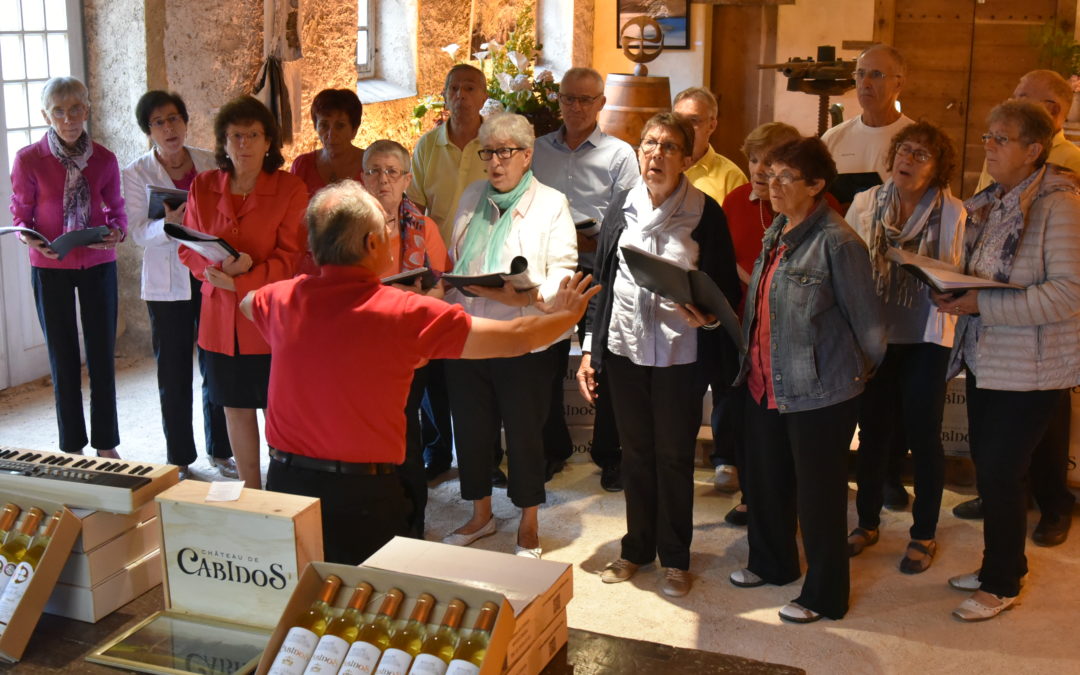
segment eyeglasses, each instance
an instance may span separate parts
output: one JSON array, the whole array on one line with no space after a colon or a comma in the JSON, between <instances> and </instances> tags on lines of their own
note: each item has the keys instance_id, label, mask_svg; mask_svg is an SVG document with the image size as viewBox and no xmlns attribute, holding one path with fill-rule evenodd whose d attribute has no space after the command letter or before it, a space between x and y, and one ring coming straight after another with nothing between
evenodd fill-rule
<instances>
[{"instance_id":1,"label":"eyeglasses","mask_svg":"<svg viewBox=\"0 0 1080 675\"><path fill-rule=\"evenodd\" d=\"M175 125L183 119L179 114L172 114L165 117L157 118L150 120L149 125L155 128L161 128L167 125Z\"/></svg>"},{"instance_id":2,"label":"eyeglasses","mask_svg":"<svg viewBox=\"0 0 1080 675\"><path fill-rule=\"evenodd\" d=\"M560 94L558 96L560 103L567 105L574 105L587 106L591 104L602 96L602 94L593 96L583 95Z\"/></svg>"},{"instance_id":3,"label":"eyeglasses","mask_svg":"<svg viewBox=\"0 0 1080 675\"><path fill-rule=\"evenodd\" d=\"M1019 139L1013 139L1001 134L996 134L989 132L982 134L981 139L984 145L989 144L992 140L995 145L1002 146L1012 141L1015 141Z\"/></svg>"},{"instance_id":4,"label":"eyeglasses","mask_svg":"<svg viewBox=\"0 0 1080 675\"><path fill-rule=\"evenodd\" d=\"M363 173L369 177L375 177L382 175L393 181L400 178L410 172L399 170L395 168L386 168L382 169L378 168L374 168L370 169L365 169Z\"/></svg>"},{"instance_id":5,"label":"eyeglasses","mask_svg":"<svg viewBox=\"0 0 1080 675\"><path fill-rule=\"evenodd\" d=\"M920 148L915 148L906 144L898 144L895 149L896 156L901 157L909 157L916 162L921 164L929 161L932 157L930 153Z\"/></svg>"},{"instance_id":6,"label":"eyeglasses","mask_svg":"<svg viewBox=\"0 0 1080 675\"><path fill-rule=\"evenodd\" d=\"M805 177L798 177L786 172L778 174L770 172L765 175L766 179L769 183L776 182L783 186L788 186L797 181L801 181L806 180Z\"/></svg>"},{"instance_id":7,"label":"eyeglasses","mask_svg":"<svg viewBox=\"0 0 1080 675\"><path fill-rule=\"evenodd\" d=\"M868 71L863 69L856 69L853 74L856 81L868 78L878 82L882 81L887 77L899 77L899 75L889 75L879 70L872 70Z\"/></svg>"},{"instance_id":8,"label":"eyeglasses","mask_svg":"<svg viewBox=\"0 0 1080 675\"><path fill-rule=\"evenodd\" d=\"M233 143L239 145L249 141L253 142L266 135L260 131L251 131L249 132L234 132L227 135L227 139Z\"/></svg>"},{"instance_id":9,"label":"eyeglasses","mask_svg":"<svg viewBox=\"0 0 1080 675\"><path fill-rule=\"evenodd\" d=\"M524 150L527 148L517 147L499 147L501 148L487 149L482 149L476 152L481 160L486 162L491 160L494 155L501 159L508 159L512 157L515 152Z\"/></svg>"},{"instance_id":10,"label":"eyeglasses","mask_svg":"<svg viewBox=\"0 0 1080 675\"><path fill-rule=\"evenodd\" d=\"M53 108L49 111L49 115L55 119L62 120L84 118L89 109L83 104L76 104L66 109L58 106Z\"/></svg>"},{"instance_id":11,"label":"eyeglasses","mask_svg":"<svg viewBox=\"0 0 1080 675\"><path fill-rule=\"evenodd\" d=\"M662 142L649 138L643 140L639 146L642 153L646 155L651 154L659 149L663 155L671 155L683 152L683 147L676 143L668 141Z\"/></svg>"}]
</instances>

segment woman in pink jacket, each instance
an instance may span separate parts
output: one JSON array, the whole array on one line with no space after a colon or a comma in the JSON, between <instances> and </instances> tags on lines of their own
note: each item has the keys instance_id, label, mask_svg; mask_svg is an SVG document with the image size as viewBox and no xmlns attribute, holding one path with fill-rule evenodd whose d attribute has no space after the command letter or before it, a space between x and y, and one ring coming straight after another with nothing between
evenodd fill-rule
<instances>
[{"instance_id":1,"label":"woman in pink jacket","mask_svg":"<svg viewBox=\"0 0 1080 675\"><path fill-rule=\"evenodd\" d=\"M83 339L90 382L91 433L88 441L101 457L116 458L119 441L115 388L114 354L118 309L116 247L125 236L127 227L118 163L113 153L91 140L84 126L90 111L87 87L76 78L60 77L49 80L42 91L42 113L50 128L39 142L21 149L16 155L11 174L12 188L11 209L14 225L33 229L52 241L67 233L99 226L109 227L108 235L99 243L74 248L62 257L37 237L18 235L29 248L35 304L48 351L56 405L60 450L80 454L88 442L82 404L79 330L76 318L76 297L82 322Z\"/></svg>"}]
</instances>

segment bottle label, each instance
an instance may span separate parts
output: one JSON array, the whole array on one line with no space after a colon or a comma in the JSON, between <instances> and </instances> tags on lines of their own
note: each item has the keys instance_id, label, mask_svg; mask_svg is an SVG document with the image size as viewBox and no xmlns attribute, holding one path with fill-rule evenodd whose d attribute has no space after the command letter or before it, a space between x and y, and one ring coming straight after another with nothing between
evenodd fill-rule
<instances>
[{"instance_id":1,"label":"bottle label","mask_svg":"<svg viewBox=\"0 0 1080 675\"><path fill-rule=\"evenodd\" d=\"M375 675L406 675L413 657L407 652L394 648L388 648L383 654L379 662Z\"/></svg>"},{"instance_id":2,"label":"bottle label","mask_svg":"<svg viewBox=\"0 0 1080 675\"><path fill-rule=\"evenodd\" d=\"M302 675L319 640L318 636L311 631L300 627L292 627L288 632L269 670L267 675Z\"/></svg>"},{"instance_id":3,"label":"bottle label","mask_svg":"<svg viewBox=\"0 0 1080 675\"><path fill-rule=\"evenodd\" d=\"M445 675L480 675L480 667L468 661L460 659L455 659L450 662Z\"/></svg>"},{"instance_id":4,"label":"bottle label","mask_svg":"<svg viewBox=\"0 0 1080 675\"><path fill-rule=\"evenodd\" d=\"M14 574L15 567L15 563L9 563L5 556L0 556L0 593L4 590Z\"/></svg>"},{"instance_id":5,"label":"bottle label","mask_svg":"<svg viewBox=\"0 0 1080 675\"><path fill-rule=\"evenodd\" d=\"M337 636L331 635L324 635L319 641L303 675L336 675L349 649L349 643Z\"/></svg>"},{"instance_id":6,"label":"bottle label","mask_svg":"<svg viewBox=\"0 0 1080 675\"><path fill-rule=\"evenodd\" d=\"M14 574L0 596L0 634L6 631L6 628L18 606L30 583L34 574L34 569L28 562L21 562L14 568Z\"/></svg>"},{"instance_id":7,"label":"bottle label","mask_svg":"<svg viewBox=\"0 0 1080 675\"><path fill-rule=\"evenodd\" d=\"M381 650L376 646L366 642L357 641L352 644L345 657L340 670L338 671L339 675L372 675L381 654Z\"/></svg>"},{"instance_id":8,"label":"bottle label","mask_svg":"<svg viewBox=\"0 0 1080 675\"><path fill-rule=\"evenodd\" d=\"M418 654L413 663L412 667L409 671L409 675L444 675L447 670L447 663L435 655L429 654Z\"/></svg>"}]
</instances>

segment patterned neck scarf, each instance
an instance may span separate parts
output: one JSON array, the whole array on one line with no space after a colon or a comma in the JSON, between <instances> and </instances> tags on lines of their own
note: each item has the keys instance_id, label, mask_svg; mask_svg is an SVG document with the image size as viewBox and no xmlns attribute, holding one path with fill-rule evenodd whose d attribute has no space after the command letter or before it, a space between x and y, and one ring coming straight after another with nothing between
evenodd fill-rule
<instances>
[{"instance_id":1,"label":"patterned neck scarf","mask_svg":"<svg viewBox=\"0 0 1080 675\"><path fill-rule=\"evenodd\" d=\"M1022 200L1024 192L1034 183L1041 180L1047 170L1045 165L1031 174L1008 193L999 195L1003 190L996 182L964 203L968 213L966 224L964 248L967 273L985 278L988 271L994 281L1008 282L1012 266L1024 232L1025 216ZM996 228L986 227L995 208L1001 208L1002 212L996 216Z\"/></svg>"},{"instance_id":2,"label":"patterned neck scarf","mask_svg":"<svg viewBox=\"0 0 1080 675\"><path fill-rule=\"evenodd\" d=\"M407 196L403 196L398 211L398 223L399 227L401 272L413 270L427 266L427 258L425 240L425 231L423 215Z\"/></svg>"},{"instance_id":3,"label":"patterned neck scarf","mask_svg":"<svg viewBox=\"0 0 1080 675\"><path fill-rule=\"evenodd\" d=\"M914 211L904 223L899 222L901 203L899 191L890 178L877 192L870 227L869 251L876 293L887 302L893 300L908 308L919 291L919 282L911 275L900 271L884 257L890 247L897 247L930 257L935 257L943 201L942 190L935 187L927 189Z\"/></svg>"},{"instance_id":4,"label":"patterned neck scarf","mask_svg":"<svg viewBox=\"0 0 1080 675\"><path fill-rule=\"evenodd\" d=\"M93 147L88 134L85 130L71 147L63 143L54 128L50 127L47 133L48 144L51 153L66 170L63 201L64 232L68 232L88 228L90 220L90 191L89 184L82 172L86 167L93 151Z\"/></svg>"}]
</instances>

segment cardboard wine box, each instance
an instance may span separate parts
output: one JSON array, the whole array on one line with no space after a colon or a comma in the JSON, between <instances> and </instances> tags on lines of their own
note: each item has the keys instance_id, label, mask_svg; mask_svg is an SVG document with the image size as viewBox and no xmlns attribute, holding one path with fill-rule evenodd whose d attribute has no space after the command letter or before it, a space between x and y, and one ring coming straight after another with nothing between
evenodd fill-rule
<instances>
[{"instance_id":1,"label":"cardboard wine box","mask_svg":"<svg viewBox=\"0 0 1080 675\"><path fill-rule=\"evenodd\" d=\"M474 624L480 608L486 601L495 602L499 609L489 640L484 660L480 668L481 675L494 675L501 672L506 659L506 649L514 630L515 619L513 609L502 594L478 584L463 584L395 571L374 568L364 565L357 567L330 563L314 562L305 570L272 635L257 669L255 675L266 675L288 631L312 604L328 575L337 575L343 582L333 603L336 614L343 610L355 587L362 582L370 583L375 591L367 606L366 613L373 614L381 604L386 591L395 587L402 591L405 599L398 611L395 626L404 625L420 593L427 592L437 599L428 622L429 626L438 624L450 600L457 598L463 600L468 608L463 617L462 628L469 628ZM397 538L386 546L391 546L401 538ZM455 547L444 547L464 551Z\"/></svg>"},{"instance_id":2,"label":"cardboard wine box","mask_svg":"<svg viewBox=\"0 0 1080 675\"><path fill-rule=\"evenodd\" d=\"M571 565L565 563L527 558L469 547L457 547L435 542L396 537L364 562L363 566L494 590L506 597L514 612L515 628L507 648L507 663L514 663L529 650L544 630L565 608L573 596L573 582Z\"/></svg>"},{"instance_id":3,"label":"cardboard wine box","mask_svg":"<svg viewBox=\"0 0 1080 675\"><path fill-rule=\"evenodd\" d=\"M0 637L0 659L13 663L21 658L56 583L79 532L79 520L71 511L61 504L34 497L28 497L9 491L0 492L0 504L12 502L20 506L24 514L32 507L37 507L45 513L42 525L57 511L62 512L62 517L41 559L29 584L8 625Z\"/></svg>"},{"instance_id":4,"label":"cardboard wine box","mask_svg":"<svg viewBox=\"0 0 1080 675\"><path fill-rule=\"evenodd\" d=\"M544 628L527 652L520 656L518 660L507 667L504 675L538 675L548 664L568 641L568 625L565 609Z\"/></svg>"},{"instance_id":5,"label":"cardboard wine box","mask_svg":"<svg viewBox=\"0 0 1080 675\"><path fill-rule=\"evenodd\" d=\"M268 629L272 629L293 592L301 572L309 562L322 559L323 551L320 503L319 499L245 488L237 501L207 502L206 498L212 484L189 479L156 496L161 529L165 585L165 607L173 612L196 615Z\"/></svg>"}]
</instances>

